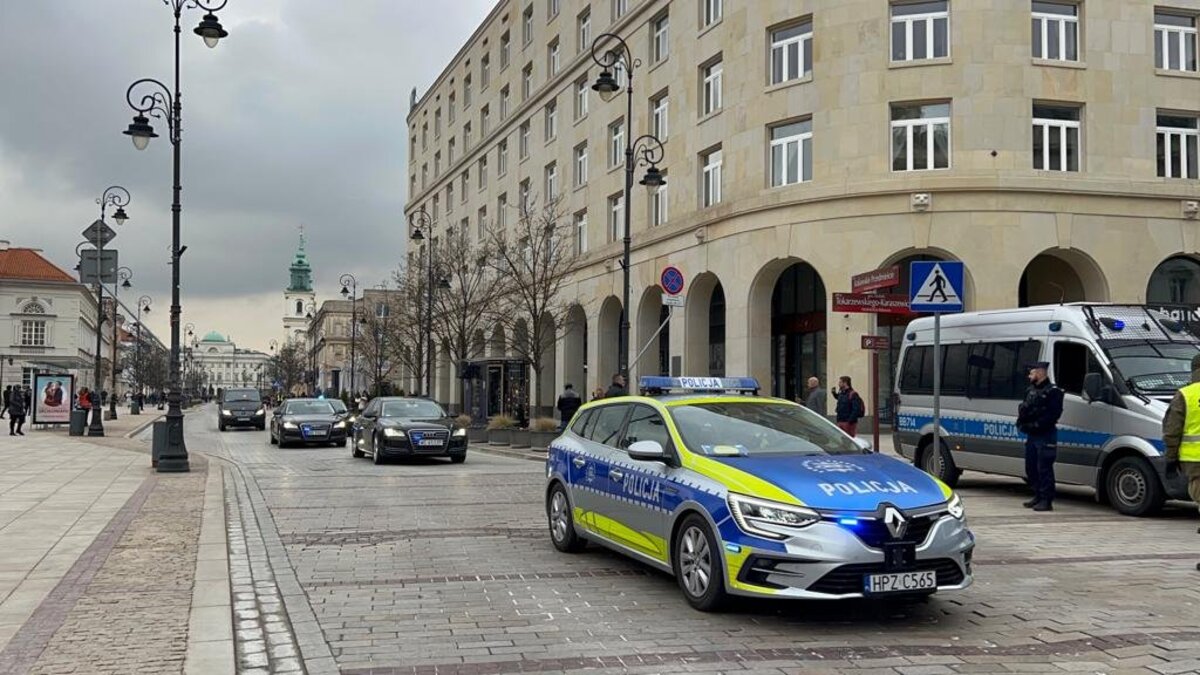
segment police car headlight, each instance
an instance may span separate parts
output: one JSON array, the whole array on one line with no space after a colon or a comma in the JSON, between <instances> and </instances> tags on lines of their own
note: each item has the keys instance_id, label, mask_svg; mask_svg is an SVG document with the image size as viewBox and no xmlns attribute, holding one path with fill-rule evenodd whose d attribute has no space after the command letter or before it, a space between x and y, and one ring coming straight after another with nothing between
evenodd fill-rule
<instances>
[{"instance_id":1,"label":"police car headlight","mask_svg":"<svg viewBox=\"0 0 1200 675\"><path fill-rule=\"evenodd\" d=\"M394 438L403 438L406 436L405 432L401 429L389 427L383 428L383 433L385 437Z\"/></svg>"},{"instance_id":2,"label":"police car headlight","mask_svg":"<svg viewBox=\"0 0 1200 675\"><path fill-rule=\"evenodd\" d=\"M786 539L789 535L785 529L800 529L820 521L820 515L809 509L792 505L730 493L728 499L730 510L738 527L747 533L773 539Z\"/></svg>"},{"instance_id":3,"label":"police car headlight","mask_svg":"<svg viewBox=\"0 0 1200 675\"><path fill-rule=\"evenodd\" d=\"M459 437L459 438L467 436L467 430L464 426L456 429L453 433L453 437Z\"/></svg>"},{"instance_id":4,"label":"police car headlight","mask_svg":"<svg viewBox=\"0 0 1200 675\"><path fill-rule=\"evenodd\" d=\"M956 519L962 520L965 516L965 508L959 495L954 494L947 505L947 512Z\"/></svg>"}]
</instances>

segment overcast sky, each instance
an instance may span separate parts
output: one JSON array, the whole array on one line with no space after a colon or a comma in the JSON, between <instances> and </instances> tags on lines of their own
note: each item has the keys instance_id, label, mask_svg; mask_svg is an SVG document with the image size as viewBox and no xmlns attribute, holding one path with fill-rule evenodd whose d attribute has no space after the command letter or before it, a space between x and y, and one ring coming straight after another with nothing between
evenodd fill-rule
<instances>
[{"instance_id":1,"label":"overcast sky","mask_svg":"<svg viewBox=\"0 0 1200 675\"><path fill-rule=\"evenodd\" d=\"M318 301L335 296L340 274L351 271L365 287L383 281L401 258L407 241L402 212L407 189L406 118L411 88L423 92L494 5L496 0L231 0L217 16L231 35L211 51L191 32L203 13L186 9L182 21L183 183L183 321L194 323L199 334L214 330L231 335L240 346L265 350L269 339L282 337L283 292L301 223L306 227ZM139 153L122 133L132 117L124 96L133 80L152 76L172 85L172 15L162 0L0 0L0 237L17 246L41 248L51 260L70 272L82 230L99 215L95 200L109 185L120 184L131 191L130 218L111 245L134 274L134 287L120 298L131 306L141 293L153 297L152 329L168 341L171 151L165 123L152 120L160 137Z\"/></svg>"}]
</instances>

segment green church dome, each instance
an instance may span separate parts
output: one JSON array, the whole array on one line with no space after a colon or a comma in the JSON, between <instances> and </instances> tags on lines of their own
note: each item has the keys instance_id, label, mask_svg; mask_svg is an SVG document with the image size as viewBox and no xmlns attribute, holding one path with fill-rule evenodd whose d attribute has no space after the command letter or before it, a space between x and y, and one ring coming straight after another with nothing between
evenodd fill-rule
<instances>
[{"instance_id":1,"label":"green church dome","mask_svg":"<svg viewBox=\"0 0 1200 675\"><path fill-rule=\"evenodd\" d=\"M202 342L226 342L226 338L221 334L215 331L211 331L202 338Z\"/></svg>"}]
</instances>

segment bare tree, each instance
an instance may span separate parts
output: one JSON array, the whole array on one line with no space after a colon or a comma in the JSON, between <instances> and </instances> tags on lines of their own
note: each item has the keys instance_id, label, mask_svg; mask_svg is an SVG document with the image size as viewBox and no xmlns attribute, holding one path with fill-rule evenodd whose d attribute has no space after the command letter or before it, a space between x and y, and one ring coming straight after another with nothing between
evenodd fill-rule
<instances>
[{"instance_id":1,"label":"bare tree","mask_svg":"<svg viewBox=\"0 0 1200 675\"><path fill-rule=\"evenodd\" d=\"M518 217L514 227L505 227L498 218L487 231L488 265L496 274L503 293L491 316L511 338L511 347L516 354L529 362L534 381L529 400L536 415L548 410L540 399L545 355L555 348L555 332L565 321L570 305L562 293L570 274L576 270L579 256L573 229L559 200L551 199L539 207L531 199L517 207Z\"/></svg>"},{"instance_id":2,"label":"bare tree","mask_svg":"<svg viewBox=\"0 0 1200 675\"><path fill-rule=\"evenodd\" d=\"M421 265L402 266L393 273L393 280L396 286L395 301L398 319L390 330L394 342L396 360L416 381L415 391L423 391L426 378L430 342L425 333L427 298L428 272L423 261ZM437 319L435 315L435 333Z\"/></svg>"},{"instance_id":3,"label":"bare tree","mask_svg":"<svg viewBox=\"0 0 1200 675\"><path fill-rule=\"evenodd\" d=\"M377 287L378 293L368 292L364 294L363 309L360 313L360 319L357 348L364 367L372 383L371 390L376 396L385 394L386 384L403 361L400 357L404 340L405 325L408 321L405 315L405 303L399 301L395 292L388 289L386 284L381 284Z\"/></svg>"},{"instance_id":4,"label":"bare tree","mask_svg":"<svg viewBox=\"0 0 1200 675\"><path fill-rule=\"evenodd\" d=\"M269 375L273 380L279 382L285 392L293 392L296 386L304 382L307 371L307 358L304 345L294 341L288 341L269 359L267 367Z\"/></svg>"},{"instance_id":5,"label":"bare tree","mask_svg":"<svg viewBox=\"0 0 1200 675\"><path fill-rule=\"evenodd\" d=\"M133 347L122 348L122 370L135 391L146 390L154 391L165 387L168 373L168 352L147 334L141 337L140 343L135 333L133 337Z\"/></svg>"}]
</instances>

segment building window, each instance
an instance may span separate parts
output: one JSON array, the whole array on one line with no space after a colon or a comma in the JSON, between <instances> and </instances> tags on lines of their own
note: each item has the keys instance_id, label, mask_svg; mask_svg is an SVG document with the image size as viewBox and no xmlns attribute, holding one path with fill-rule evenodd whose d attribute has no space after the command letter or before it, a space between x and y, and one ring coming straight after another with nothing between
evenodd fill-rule
<instances>
[{"instance_id":1,"label":"building window","mask_svg":"<svg viewBox=\"0 0 1200 675\"><path fill-rule=\"evenodd\" d=\"M611 0L612 10L612 21L616 21L625 15L628 10L628 0Z\"/></svg>"},{"instance_id":2,"label":"building window","mask_svg":"<svg viewBox=\"0 0 1200 675\"><path fill-rule=\"evenodd\" d=\"M701 10L701 27L704 28L712 25L720 21L723 16L723 0L700 0Z\"/></svg>"},{"instance_id":3,"label":"building window","mask_svg":"<svg viewBox=\"0 0 1200 675\"><path fill-rule=\"evenodd\" d=\"M421 142L421 147L423 151L427 148L428 136L428 123L422 123Z\"/></svg>"},{"instance_id":4,"label":"building window","mask_svg":"<svg viewBox=\"0 0 1200 675\"><path fill-rule=\"evenodd\" d=\"M579 120L586 116L588 112L589 86L586 73L585 76L575 82L575 94L574 119Z\"/></svg>"},{"instance_id":5,"label":"building window","mask_svg":"<svg viewBox=\"0 0 1200 675\"><path fill-rule=\"evenodd\" d=\"M480 115L480 121L481 139L488 133L490 124L490 106L485 105L481 108Z\"/></svg>"},{"instance_id":6,"label":"building window","mask_svg":"<svg viewBox=\"0 0 1200 675\"><path fill-rule=\"evenodd\" d=\"M417 177L415 173L410 176L410 183L409 194L411 195L416 193L417 189Z\"/></svg>"},{"instance_id":7,"label":"building window","mask_svg":"<svg viewBox=\"0 0 1200 675\"><path fill-rule=\"evenodd\" d=\"M587 8L577 16L577 53L581 53L590 48L591 44L591 17L590 8Z\"/></svg>"},{"instance_id":8,"label":"building window","mask_svg":"<svg viewBox=\"0 0 1200 675\"><path fill-rule=\"evenodd\" d=\"M442 113L440 109L435 111L434 118L434 133L435 139L440 138L441 134L441 127Z\"/></svg>"},{"instance_id":9,"label":"building window","mask_svg":"<svg viewBox=\"0 0 1200 675\"><path fill-rule=\"evenodd\" d=\"M528 100L532 92L532 86L533 68L532 63L528 63L522 70L521 79L522 100Z\"/></svg>"},{"instance_id":10,"label":"building window","mask_svg":"<svg viewBox=\"0 0 1200 675\"><path fill-rule=\"evenodd\" d=\"M668 125L669 101L667 92L664 91L651 100L651 134L661 141L666 141L668 137Z\"/></svg>"},{"instance_id":11,"label":"building window","mask_svg":"<svg viewBox=\"0 0 1200 675\"><path fill-rule=\"evenodd\" d=\"M930 104L893 104L891 113L892 147L893 171L911 171L949 168L950 144L950 103L934 103Z\"/></svg>"},{"instance_id":12,"label":"building window","mask_svg":"<svg viewBox=\"0 0 1200 675\"><path fill-rule=\"evenodd\" d=\"M486 207L480 207L477 212L477 235L479 241L484 241L487 237L487 224Z\"/></svg>"},{"instance_id":13,"label":"building window","mask_svg":"<svg viewBox=\"0 0 1200 675\"><path fill-rule=\"evenodd\" d=\"M1155 47L1156 67L1164 70L1197 71L1197 21L1195 16L1156 11L1154 16L1155 28Z\"/></svg>"},{"instance_id":14,"label":"building window","mask_svg":"<svg viewBox=\"0 0 1200 675\"><path fill-rule=\"evenodd\" d=\"M509 112L510 92L509 86L507 85L502 88L500 95L499 110L501 121L507 118Z\"/></svg>"},{"instance_id":15,"label":"building window","mask_svg":"<svg viewBox=\"0 0 1200 675\"><path fill-rule=\"evenodd\" d=\"M450 138L448 142L448 164L452 165L455 160L456 152L456 141L454 138Z\"/></svg>"},{"instance_id":16,"label":"building window","mask_svg":"<svg viewBox=\"0 0 1200 675\"><path fill-rule=\"evenodd\" d=\"M452 180L446 184L446 208L447 214L453 213L454 203L454 185Z\"/></svg>"},{"instance_id":17,"label":"building window","mask_svg":"<svg viewBox=\"0 0 1200 675\"><path fill-rule=\"evenodd\" d=\"M558 180L557 163L553 162L544 167L544 180L545 198L548 203L558 198Z\"/></svg>"},{"instance_id":18,"label":"building window","mask_svg":"<svg viewBox=\"0 0 1200 675\"><path fill-rule=\"evenodd\" d=\"M668 185L666 181L666 172L663 171L664 183L656 187L650 196L650 221L652 226L657 226L665 224L668 218Z\"/></svg>"},{"instance_id":19,"label":"building window","mask_svg":"<svg viewBox=\"0 0 1200 675\"><path fill-rule=\"evenodd\" d=\"M666 59L669 54L669 15L665 13L651 21L651 36L650 55L652 63L657 63Z\"/></svg>"},{"instance_id":20,"label":"building window","mask_svg":"<svg viewBox=\"0 0 1200 675\"><path fill-rule=\"evenodd\" d=\"M545 125L545 139L547 142L557 137L557 108L556 101L552 100L546 104L544 109Z\"/></svg>"},{"instance_id":21,"label":"building window","mask_svg":"<svg viewBox=\"0 0 1200 675\"><path fill-rule=\"evenodd\" d=\"M500 141L497 146L497 167L498 177L507 174L508 162L507 139Z\"/></svg>"},{"instance_id":22,"label":"building window","mask_svg":"<svg viewBox=\"0 0 1200 675\"><path fill-rule=\"evenodd\" d=\"M574 148L574 187L580 187L587 184L588 180L588 150L586 142L579 145Z\"/></svg>"},{"instance_id":23,"label":"building window","mask_svg":"<svg viewBox=\"0 0 1200 675\"><path fill-rule=\"evenodd\" d=\"M623 238L624 226L624 198L622 192L608 197L609 229L610 241L619 241Z\"/></svg>"},{"instance_id":24,"label":"building window","mask_svg":"<svg viewBox=\"0 0 1200 675\"><path fill-rule=\"evenodd\" d=\"M1200 123L1197 116L1185 116L1177 114L1167 114L1159 113L1157 117L1157 141L1158 177L1197 179L1200 166L1200 153L1197 148L1200 143Z\"/></svg>"},{"instance_id":25,"label":"building window","mask_svg":"<svg viewBox=\"0 0 1200 675\"><path fill-rule=\"evenodd\" d=\"M421 172L421 186L424 190L427 186L428 178L428 164L423 162Z\"/></svg>"},{"instance_id":26,"label":"building window","mask_svg":"<svg viewBox=\"0 0 1200 675\"><path fill-rule=\"evenodd\" d=\"M708 115L720 109L722 104L722 77L723 65L719 58L714 62L702 67L702 115Z\"/></svg>"},{"instance_id":27,"label":"building window","mask_svg":"<svg viewBox=\"0 0 1200 675\"><path fill-rule=\"evenodd\" d=\"M528 46L533 41L533 9L532 5L525 9L522 15L522 37L524 46Z\"/></svg>"},{"instance_id":28,"label":"building window","mask_svg":"<svg viewBox=\"0 0 1200 675\"><path fill-rule=\"evenodd\" d=\"M1059 171L1079 171L1080 155L1080 108L1071 106L1054 106L1033 104L1033 168L1038 170Z\"/></svg>"},{"instance_id":29,"label":"building window","mask_svg":"<svg viewBox=\"0 0 1200 675\"><path fill-rule=\"evenodd\" d=\"M47 322L43 320L25 319L21 321L20 340L20 346L28 346L41 347L47 345Z\"/></svg>"},{"instance_id":30,"label":"building window","mask_svg":"<svg viewBox=\"0 0 1200 675\"><path fill-rule=\"evenodd\" d=\"M722 199L722 151L720 147L701 155L701 162L702 166L701 181L702 190L701 199L701 207L708 207L720 203Z\"/></svg>"},{"instance_id":31,"label":"building window","mask_svg":"<svg viewBox=\"0 0 1200 675\"><path fill-rule=\"evenodd\" d=\"M574 214L575 240L577 254L584 254L587 250L587 214L586 210L582 210Z\"/></svg>"},{"instance_id":32,"label":"building window","mask_svg":"<svg viewBox=\"0 0 1200 675\"><path fill-rule=\"evenodd\" d=\"M528 120L520 125L518 133L519 158L523 160L529 156L529 145L531 129L531 125Z\"/></svg>"},{"instance_id":33,"label":"building window","mask_svg":"<svg viewBox=\"0 0 1200 675\"><path fill-rule=\"evenodd\" d=\"M452 91L448 96L448 120L451 124L455 121L456 115L456 95Z\"/></svg>"},{"instance_id":34,"label":"building window","mask_svg":"<svg viewBox=\"0 0 1200 675\"><path fill-rule=\"evenodd\" d=\"M468 198L469 176L469 171L464 170L460 176L460 199L465 204Z\"/></svg>"},{"instance_id":35,"label":"building window","mask_svg":"<svg viewBox=\"0 0 1200 675\"><path fill-rule=\"evenodd\" d=\"M771 187L778 187L812 180L812 119L808 119L773 127L770 131Z\"/></svg>"},{"instance_id":36,"label":"building window","mask_svg":"<svg viewBox=\"0 0 1200 675\"><path fill-rule=\"evenodd\" d=\"M771 84L777 84L802 78L811 73L812 61L812 24L810 20L772 30L770 51L771 67Z\"/></svg>"},{"instance_id":37,"label":"building window","mask_svg":"<svg viewBox=\"0 0 1200 675\"><path fill-rule=\"evenodd\" d=\"M471 105L471 79L469 75L463 78L463 104L465 108Z\"/></svg>"},{"instance_id":38,"label":"building window","mask_svg":"<svg viewBox=\"0 0 1200 675\"><path fill-rule=\"evenodd\" d=\"M485 154L479 158L477 170L477 186L480 191L484 190L487 185L487 155Z\"/></svg>"},{"instance_id":39,"label":"building window","mask_svg":"<svg viewBox=\"0 0 1200 675\"><path fill-rule=\"evenodd\" d=\"M507 194L500 194L497 200L497 206L496 217L498 227L503 231L507 226Z\"/></svg>"},{"instance_id":40,"label":"building window","mask_svg":"<svg viewBox=\"0 0 1200 675\"><path fill-rule=\"evenodd\" d=\"M1057 2L1032 0L1032 32L1031 36L1032 54L1034 58L1050 60L1071 61L1078 61L1078 29L1078 5L1067 2Z\"/></svg>"},{"instance_id":41,"label":"building window","mask_svg":"<svg viewBox=\"0 0 1200 675\"><path fill-rule=\"evenodd\" d=\"M531 204L531 184L529 179L524 179L519 184L518 192L519 208L522 215L527 215Z\"/></svg>"},{"instance_id":42,"label":"building window","mask_svg":"<svg viewBox=\"0 0 1200 675\"><path fill-rule=\"evenodd\" d=\"M547 51L547 65L548 77L552 77L558 74L560 67L560 46L559 41L556 37L548 46Z\"/></svg>"},{"instance_id":43,"label":"building window","mask_svg":"<svg viewBox=\"0 0 1200 675\"><path fill-rule=\"evenodd\" d=\"M441 166L441 151L436 151L434 157L434 175L435 179L440 176Z\"/></svg>"},{"instance_id":44,"label":"building window","mask_svg":"<svg viewBox=\"0 0 1200 675\"><path fill-rule=\"evenodd\" d=\"M937 1L896 4L891 5L892 61L908 61L948 57L949 35L949 15L948 0L935 0Z\"/></svg>"},{"instance_id":45,"label":"building window","mask_svg":"<svg viewBox=\"0 0 1200 675\"><path fill-rule=\"evenodd\" d=\"M432 202L432 208L431 215L433 220L436 221L439 215L440 198L438 195L434 195Z\"/></svg>"},{"instance_id":46,"label":"building window","mask_svg":"<svg viewBox=\"0 0 1200 675\"><path fill-rule=\"evenodd\" d=\"M609 167L614 167L618 166L622 163L625 151L624 128L624 122L622 118L609 125L609 148L608 163Z\"/></svg>"},{"instance_id":47,"label":"building window","mask_svg":"<svg viewBox=\"0 0 1200 675\"><path fill-rule=\"evenodd\" d=\"M511 40L509 31L505 31L500 38L499 49L500 63L501 71L507 68L510 62L510 52Z\"/></svg>"},{"instance_id":48,"label":"building window","mask_svg":"<svg viewBox=\"0 0 1200 675\"><path fill-rule=\"evenodd\" d=\"M485 89L489 86L490 80L490 55L484 54L480 60L480 81L481 89Z\"/></svg>"},{"instance_id":49,"label":"building window","mask_svg":"<svg viewBox=\"0 0 1200 675\"><path fill-rule=\"evenodd\" d=\"M558 16L560 9L560 0L548 0L548 19L552 19Z\"/></svg>"}]
</instances>

